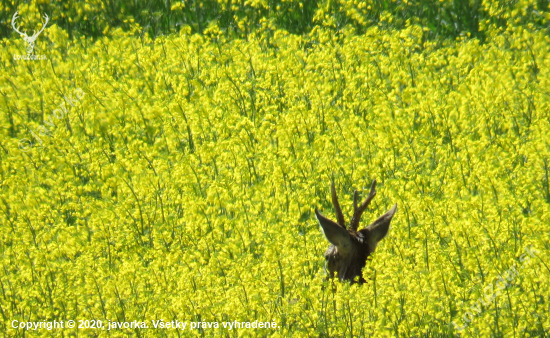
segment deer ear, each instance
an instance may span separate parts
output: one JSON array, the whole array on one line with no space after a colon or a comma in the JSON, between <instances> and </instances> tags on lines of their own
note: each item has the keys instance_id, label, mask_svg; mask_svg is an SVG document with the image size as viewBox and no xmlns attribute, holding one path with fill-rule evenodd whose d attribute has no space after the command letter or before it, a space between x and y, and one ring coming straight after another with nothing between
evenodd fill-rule
<instances>
[{"instance_id":1,"label":"deer ear","mask_svg":"<svg viewBox=\"0 0 550 338\"><path fill-rule=\"evenodd\" d=\"M390 223L397 209L397 204L395 204L388 212L380 217L370 225L360 231L364 236L369 244L372 251L374 251L379 241L383 239L387 235L389 228Z\"/></svg>"},{"instance_id":2,"label":"deer ear","mask_svg":"<svg viewBox=\"0 0 550 338\"><path fill-rule=\"evenodd\" d=\"M339 248L343 248L348 247L351 243L350 236L347 230L343 228L335 222L327 218L320 213L316 207L315 211L317 220L318 220L324 234L328 241L332 244Z\"/></svg>"}]
</instances>

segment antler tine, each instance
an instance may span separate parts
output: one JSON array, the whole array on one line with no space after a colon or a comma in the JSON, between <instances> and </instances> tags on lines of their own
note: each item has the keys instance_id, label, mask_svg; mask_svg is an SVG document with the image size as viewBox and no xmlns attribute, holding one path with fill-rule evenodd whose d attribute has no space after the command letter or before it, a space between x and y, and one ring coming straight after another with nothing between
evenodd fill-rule
<instances>
[{"instance_id":1,"label":"antler tine","mask_svg":"<svg viewBox=\"0 0 550 338\"><path fill-rule=\"evenodd\" d=\"M49 22L49 18L47 14L44 14L45 22L44 22L42 27L40 31L37 33L36 34L36 29L34 34L33 37L37 37L45 28L48 22Z\"/></svg>"},{"instance_id":2,"label":"antler tine","mask_svg":"<svg viewBox=\"0 0 550 338\"><path fill-rule=\"evenodd\" d=\"M331 181L331 188L332 202L336 213L337 221L338 224L345 229L346 229L346 227L344 217L342 211L340 207L336 193L334 182L333 178Z\"/></svg>"},{"instance_id":3,"label":"antler tine","mask_svg":"<svg viewBox=\"0 0 550 338\"><path fill-rule=\"evenodd\" d=\"M16 27L15 24L16 19L20 16L18 16L18 11L16 11L16 12L12 18L12 26L16 32L20 34L21 35L25 35L26 37L26 30L23 32L19 31L19 27Z\"/></svg>"},{"instance_id":4,"label":"antler tine","mask_svg":"<svg viewBox=\"0 0 550 338\"><path fill-rule=\"evenodd\" d=\"M373 180L369 194L363 203L358 207L357 204L357 189L354 193L354 213L352 218L350 222L350 229L353 230L357 230L362 213L364 212L375 196L376 194L375 188L376 184L376 180Z\"/></svg>"}]
</instances>

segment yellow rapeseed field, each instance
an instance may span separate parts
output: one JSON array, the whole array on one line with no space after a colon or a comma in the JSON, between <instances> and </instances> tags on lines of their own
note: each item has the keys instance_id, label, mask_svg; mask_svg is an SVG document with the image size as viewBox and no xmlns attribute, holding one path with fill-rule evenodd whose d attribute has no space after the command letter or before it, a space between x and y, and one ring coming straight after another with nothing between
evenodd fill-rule
<instances>
[{"instance_id":1,"label":"yellow rapeseed field","mask_svg":"<svg viewBox=\"0 0 550 338\"><path fill-rule=\"evenodd\" d=\"M0 90L0 331L8 336L197 337L543 337L550 328L550 38L542 32L519 27L493 33L485 44L467 38L444 42L427 39L422 28L412 24L401 30L383 30L373 27L360 36L345 28L335 35L320 26L302 37L266 26L244 39L228 39L213 25L202 36L187 30L154 39L118 29L106 30L106 37L69 39L68 34L53 23L38 38L34 53L47 55L47 60L15 60L13 55L25 53L25 42L16 35L2 40ZM315 207L334 219L329 184L333 176L345 215L351 214L353 190L358 189L364 198L373 179L378 181L378 195L363 216L363 226L399 203L389 233L369 259L363 273L368 283L361 285L326 281L323 254L328 245L313 214ZM67 320L113 322L145 321L149 328L26 330L17 323ZM276 322L275 328L224 328L222 322ZM187 321L187 329L154 329L152 322Z\"/></svg>"}]
</instances>

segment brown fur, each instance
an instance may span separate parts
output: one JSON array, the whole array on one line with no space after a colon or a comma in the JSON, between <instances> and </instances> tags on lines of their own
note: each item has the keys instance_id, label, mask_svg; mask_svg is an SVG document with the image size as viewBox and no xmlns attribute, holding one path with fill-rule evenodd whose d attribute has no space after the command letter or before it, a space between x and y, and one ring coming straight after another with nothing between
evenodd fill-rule
<instances>
[{"instance_id":1,"label":"brown fur","mask_svg":"<svg viewBox=\"0 0 550 338\"><path fill-rule=\"evenodd\" d=\"M369 226L357 231L361 215L373 199L376 193L375 189L376 181L374 180L372 184L370 193L364 202L359 206L357 206L357 190L354 194L354 214L350 221L349 228L346 225L337 198L333 181L331 187L333 204L336 212L337 222L332 221L324 216L316 209L316 216L327 239L331 244L325 253L326 267L329 273L329 277L333 279L335 272L340 281L348 280L353 283L357 276L360 283L366 282L362 275L362 268L366 265L366 261L368 257L375 249L378 243L387 235L390 223L397 209L396 203L387 213L380 217Z\"/></svg>"}]
</instances>

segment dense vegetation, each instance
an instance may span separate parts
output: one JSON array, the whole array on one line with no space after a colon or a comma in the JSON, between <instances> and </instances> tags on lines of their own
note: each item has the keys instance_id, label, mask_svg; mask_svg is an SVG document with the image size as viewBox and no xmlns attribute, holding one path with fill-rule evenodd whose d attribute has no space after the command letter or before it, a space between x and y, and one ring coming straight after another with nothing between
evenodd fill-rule
<instances>
[{"instance_id":1,"label":"dense vegetation","mask_svg":"<svg viewBox=\"0 0 550 338\"><path fill-rule=\"evenodd\" d=\"M244 37L266 25L297 34L310 32L314 27L323 26L338 31L346 27L352 27L359 33L365 32L367 28L375 26L400 29L410 24L417 24L427 28L429 38L444 38L462 36L470 36L485 40L487 29L505 29L514 24L550 31L550 0L422 0L418 1L398 0L301 0L249 0L245 1L223 0L201 0L179 1L154 0L150 1L100 0L37 1L28 3L20 0L2 0L0 7L0 34L8 37L12 31L10 20L14 12L18 10L25 15L36 15L46 13L71 36L82 35L97 37L106 34L110 29L120 27L127 31L137 29L154 37L179 31L182 27L189 26L193 33L203 33L210 27L215 26L232 36Z\"/></svg>"},{"instance_id":2,"label":"dense vegetation","mask_svg":"<svg viewBox=\"0 0 550 338\"><path fill-rule=\"evenodd\" d=\"M3 25L0 89L0 328L10 336L69 335L77 330L27 331L12 328L12 321L92 320L111 321L149 320L150 329L80 330L80 334L103 336L168 336L383 337L543 337L550 330L550 63L548 30L539 26L548 21L548 2L503 4L471 3L476 12L456 25L438 25L438 10L461 5L457 2L369 2L371 10L356 2L302 3L294 2L188 3L151 2L146 9L129 2L39 2L2 5L4 19L19 9L22 28L37 27L41 13L52 11L50 24L36 42L35 54L45 54L48 60L14 60L26 50L24 40ZM363 217L364 226L398 202L398 210L389 233L365 267L365 286L326 282L322 254L328 245L312 212L316 206L326 215L333 215L329 184L334 177L344 214L350 215L352 191L367 188L376 177L379 193ZM201 329L178 331L152 329L151 321L276 321L279 329ZM205 16L191 9L202 4ZM413 21L415 10L426 14ZM291 9L295 16L282 15Z\"/></svg>"}]
</instances>

